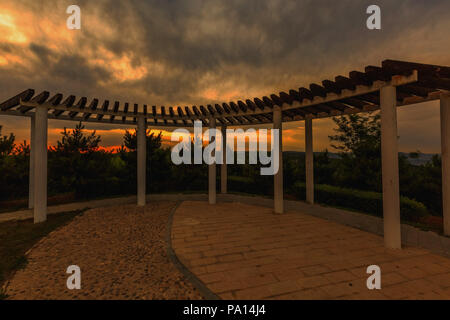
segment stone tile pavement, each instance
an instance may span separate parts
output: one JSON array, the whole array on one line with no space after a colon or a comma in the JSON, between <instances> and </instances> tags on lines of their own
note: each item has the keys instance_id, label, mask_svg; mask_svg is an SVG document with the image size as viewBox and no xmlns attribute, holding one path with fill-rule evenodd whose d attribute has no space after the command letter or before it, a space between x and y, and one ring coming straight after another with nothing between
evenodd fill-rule
<instances>
[{"instance_id":1,"label":"stone tile pavement","mask_svg":"<svg viewBox=\"0 0 450 320\"><path fill-rule=\"evenodd\" d=\"M270 208L239 203L219 203L213 206L201 201L186 201L181 204L174 215L172 231L172 246L180 261L212 291L225 299L450 299L450 259L419 248L407 247L402 250L389 250L384 248L383 239L377 235L298 212L290 212L276 216ZM368 276L365 269L370 265L378 265L381 269L381 290L368 290L366 284Z\"/></svg>"}]
</instances>

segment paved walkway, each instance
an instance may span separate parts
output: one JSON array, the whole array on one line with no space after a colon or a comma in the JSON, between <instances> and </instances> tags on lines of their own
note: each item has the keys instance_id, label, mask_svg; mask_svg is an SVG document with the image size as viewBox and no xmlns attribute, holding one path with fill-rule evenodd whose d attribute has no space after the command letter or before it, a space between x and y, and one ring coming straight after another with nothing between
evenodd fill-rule
<instances>
[{"instance_id":1,"label":"paved walkway","mask_svg":"<svg viewBox=\"0 0 450 320\"><path fill-rule=\"evenodd\" d=\"M276 216L270 208L238 203L221 203L211 206L202 201L185 201L177 210L174 216L172 231L172 246L180 261L212 291L225 299L450 299L450 259L429 252L423 249L409 247L402 250L388 250L384 248L382 237L346 226L297 212ZM381 290L368 290L366 284L367 277L366 268L370 265L378 265L381 269Z\"/></svg>"},{"instance_id":2,"label":"paved walkway","mask_svg":"<svg viewBox=\"0 0 450 320\"><path fill-rule=\"evenodd\" d=\"M333 221L378 235L383 236L383 218L320 205L311 205L301 201L297 201L285 200L285 207L288 211L304 213L324 219ZM401 224L402 244L410 246L421 247L437 254L446 256L450 258L450 237L446 237L430 231L425 231L407 224ZM114 198L72 203L48 207L48 214L55 214L63 212L96 208L116 206L136 203L136 196L130 196L128 197ZM273 208L273 199L256 196L247 196L232 194L218 194L217 197L218 202L237 202L269 208ZM156 201L208 201L208 194L148 194L147 199L148 203ZM32 210L23 210L9 213L0 213L0 223L13 220L23 220L33 218Z\"/></svg>"}]
</instances>

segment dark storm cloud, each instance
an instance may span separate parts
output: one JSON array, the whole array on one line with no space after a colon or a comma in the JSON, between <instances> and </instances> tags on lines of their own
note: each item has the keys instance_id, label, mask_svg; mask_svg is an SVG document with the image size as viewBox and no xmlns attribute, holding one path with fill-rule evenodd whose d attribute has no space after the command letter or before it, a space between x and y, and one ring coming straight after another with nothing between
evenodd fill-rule
<instances>
[{"instance_id":1,"label":"dark storm cloud","mask_svg":"<svg viewBox=\"0 0 450 320\"><path fill-rule=\"evenodd\" d=\"M199 92L206 74L212 80L208 85L220 87L228 81L235 83L235 87L253 91L264 90L286 90L300 86L315 75L332 75L333 70L345 70L341 66L372 64L380 61L366 61L365 56L374 56L373 51L378 47L386 52L377 52L380 59L393 55L392 48L384 48L383 43L396 39L402 42L401 35L416 28L432 27L434 22L449 16L450 1L376 1L382 8L383 30L375 32L365 29L366 16L365 11L371 1L344 1L250 0L206 1L194 0L148 1L136 0L124 1L80 1L83 16L88 16L90 20L84 21L79 40L80 49L89 48L94 51L103 46L118 56L130 55L133 68L143 65L143 56L166 67L164 74L148 74L145 78L129 83L146 91L139 99L156 97L158 102L174 103L181 102L201 103ZM51 53L44 44L32 43L29 49L40 58L36 63L36 69L41 62L47 69L45 83L53 75L65 78L70 82L75 78L89 88L99 80L109 79L107 70L88 64L82 52L72 51L51 62L47 58ZM91 22L94 13L97 20L114 30L114 37L105 37ZM51 10L51 5L33 4L37 8Z\"/></svg>"}]
</instances>

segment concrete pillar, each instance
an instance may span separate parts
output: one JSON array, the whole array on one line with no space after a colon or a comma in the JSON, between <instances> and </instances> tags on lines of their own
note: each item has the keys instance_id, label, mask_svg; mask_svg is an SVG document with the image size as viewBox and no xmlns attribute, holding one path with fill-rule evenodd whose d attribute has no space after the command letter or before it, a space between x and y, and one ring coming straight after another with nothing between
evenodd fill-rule
<instances>
[{"instance_id":1,"label":"concrete pillar","mask_svg":"<svg viewBox=\"0 0 450 320\"><path fill-rule=\"evenodd\" d=\"M35 119L34 115L29 119L31 119L30 124L30 148L29 181L29 209L32 209L34 206L34 168L35 164L34 160L35 148Z\"/></svg>"},{"instance_id":2,"label":"concrete pillar","mask_svg":"<svg viewBox=\"0 0 450 320\"><path fill-rule=\"evenodd\" d=\"M34 140L35 149L34 154L34 223L37 223L46 221L47 215L47 146L48 108L39 106L36 109L34 120L35 131Z\"/></svg>"},{"instance_id":3,"label":"concrete pillar","mask_svg":"<svg viewBox=\"0 0 450 320\"><path fill-rule=\"evenodd\" d=\"M280 214L284 212L284 206L283 183L283 169L282 146L282 111L280 107L274 105L273 114L273 129L279 129L279 137L278 141L279 147L279 168L278 172L274 176L274 212Z\"/></svg>"},{"instance_id":4,"label":"concrete pillar","mask_svg":"<svg viewBox=\"0 0 450 320\"><path fill-rule=\"evenodd\" d=\"M208 166L208 186L209 204L216 204L216 164L215 162L209 165ZM210 117L209 119L210 129L212 129L216 128L215 118L214 117ZM210 144L212 141L210 137L210 139Z\"/></svg>"},{"instance_id":5,"label":"concrete pillar","mask_svg":"<svg viewBox=\"0 0 450 320\"><path fill-rule=\"evenodd\" d=\"M137 130L137 206L145 206L146 202L146 151L146 120L143 116L136 119L138 123Z\"/></svg>"},{"instance_id":6,"label":"concrete pillar","mask_svg":"<svg viewBox=\"0 0 450 320\"><path fill-rule=\"evenodd\" d=\"M314 167L313 142L312 119L308 118L310 119L305 119L305 157L306 179L306 202L312 204L314 203Z\"/></svg>"},{"instance_id":7,"label":"concrete pillar","mask_svg":"<svg viewBox=\"0 0 450 320\"><path fill-rule=\"evenodd\" d=\"M222 149L223 163L221 166L221 193L226 195L227 191L227 172L226 153L226 146L227 142L226 137L226 131L227 127L223 125L221 129L222 133L223 144Z\"/></svg>"},{"instance_id":8,"label":"concrete pillar","mask_svg":"<svg viewBox=\"0 0 450 320\"><path fill-rule=\"evenodd\" d=\"M398 157L397 113L396 98L396 87L392 86L385 86L380 91L381 125L382 172L383 198L384 241L387 248L401 249L401 232L400 209L399 180Z\"/></svg>"},{"instance_id":9,"label":"concrete pillar","mask_svg":"<svg viewBox=\"0 0 450 320\"><path fill-rule=\"evenodd\" d=\"M441 125L441 143L442 165L442 187L443 209L444 235L450 236L450 93L446 93L441 95L440 113Z\"/></svg>"}]
</instances>

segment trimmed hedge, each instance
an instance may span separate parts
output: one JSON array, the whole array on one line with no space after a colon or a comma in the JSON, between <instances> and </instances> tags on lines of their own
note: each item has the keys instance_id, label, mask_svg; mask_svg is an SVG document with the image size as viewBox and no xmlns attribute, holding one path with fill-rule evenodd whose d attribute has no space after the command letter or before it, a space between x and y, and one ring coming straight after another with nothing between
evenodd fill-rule
<instances>
[{"instance_id":1,"label":"trimmed hedge","mask_svg":"<svg viewBox=\"0 0 450 320\"><path fill-rule=\"evenodd\" d=\"M369 213L381 217L383 216L383 211L382 194L375 192L356 190L350 189L327 185L315 185L314 197L316 202L333 206L354 209L363 212ZM401 218L404 220L413 221L428 214L427 209L424 204L415 200L402 196L400 199ZM292 191L297 198L304 200L306 196L306 188L305 183L298 182L293 185Z\"/></svg>"},{"instance_id":2,"label":"trimmed hedge","mask_svg":"<svg viewBox=\"0 0 450 320\"><path fill-rule=\"evenodd\" d=\"M228 190L236 192L249 193L259 195L273 195L273 178L270 176L265 176L257 177L256 181L251 178L247 177L237 176L228 176L227 181Z\"/></svg>"}]
</instances>

